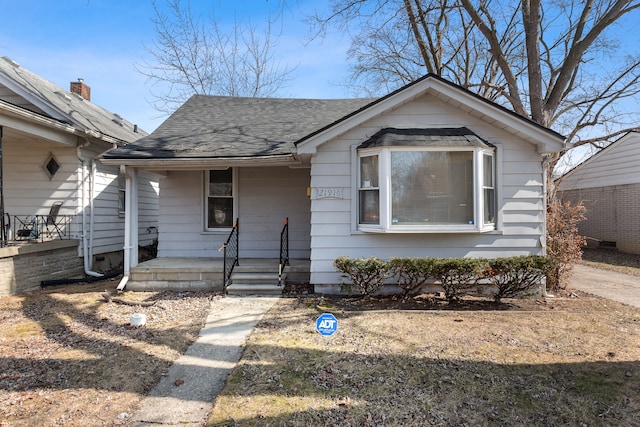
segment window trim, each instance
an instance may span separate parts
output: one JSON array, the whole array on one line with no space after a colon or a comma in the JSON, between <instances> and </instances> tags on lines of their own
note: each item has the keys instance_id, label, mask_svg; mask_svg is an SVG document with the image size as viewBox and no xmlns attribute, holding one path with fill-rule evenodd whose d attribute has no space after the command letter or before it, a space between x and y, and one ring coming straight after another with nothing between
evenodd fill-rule
<instances>
[{"instance_id":1,"label":"window trim","mask_svg":"<svg viewBox=\"0 0 640 427\"><path fill-rule=\"evenodd\" d=\"M234 167L222 167L218 168L211 168L203 171L203 192L202 190L203 198L203 214L202 223L204 232L216 234L217 233L228 233L234 226L218 227L208 227L208 210L209 186L210 172L231 169L232 173L232 204L233 208L232 223L233 224L238 216L238 202L239 198L238 189L238 168Z\"/></svg>"},{"instance_id":2,"label":"window trim","mask_svg":"<svg viewBox=\"0 0 640 427\"><path fill-rule=\"evenodd\" d=\"M50 152L45 161L41 165L42 170L49 179L51 181L60 170L62 168L62 164L60 162L52 152ZM55 170L52 174L48 166L52 162L56 165Z\"/></svg>"},{"instance_id":3,"label":"window trim","mask_svg":"<svg viewBox=\"0 0 640 427\"><path fill-rule=\"evenodd\" d=\"M443 146L431 147L406 145L363 148L353 145L352 150L354 161L353 167L352 186L354 193L352 200L352 232L377 233L484 233L498 231L500 224L499 217L499 200L500 195L498 175L500 168L497 160L500 156L500 146L488 148L482 147L463 147ZM470 225L463 224L441 225L393 225L391 219L391 151L462 151L473 152L473 180L474 224ZM359 200L360 196L360 157L379 155L379 184L380 224L359 223L360 212ZM492 158L494 189L494 209L495 215L494 222L484 224L484 216L483 168L483 159L488 153Z\"/></svg>"}]
</instances>

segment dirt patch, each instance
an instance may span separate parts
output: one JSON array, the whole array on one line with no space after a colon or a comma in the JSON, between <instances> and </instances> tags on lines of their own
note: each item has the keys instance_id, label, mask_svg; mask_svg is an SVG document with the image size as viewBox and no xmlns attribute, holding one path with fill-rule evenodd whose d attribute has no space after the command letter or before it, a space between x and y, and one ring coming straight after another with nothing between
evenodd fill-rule
<instances>
[{"instance_id":1,"label":"dirt patch","mask_svg":"<svg viewBox=\"0 0 640 427\"><path fill-rule=\"evenodd\" d=\"M54 287L0 300L0 426L41 426L74 425L99 426L125 425L141 400L168 370L172 363L196 339L209 311L212 294L200 293L158 292L128 293L120 296L128 300L155 302L153 306L145 307L107 303L101 295L104 290L109 290L115 295L116 280L90 284ZM129 326L133 313L146 314L146 324L142 327Z\"/></svg>"}]
</instances>

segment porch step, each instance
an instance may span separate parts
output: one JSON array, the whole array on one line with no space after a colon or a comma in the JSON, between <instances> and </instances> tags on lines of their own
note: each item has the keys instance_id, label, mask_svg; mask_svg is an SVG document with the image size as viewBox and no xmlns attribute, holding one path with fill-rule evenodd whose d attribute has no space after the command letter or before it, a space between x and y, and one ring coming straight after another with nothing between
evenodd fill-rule
<instances>
[{"instance_id":1,"label":"porch step","mask_svg":"<svg viewBox=\"0 0 640 427\"><path fill-rule=\"evenodd\" d=\"M126 290L145 291L177 290L182 291L221 291L223 286L223 260L219 258L156 258L140 263L137 267L132 267L130 278L126 285ZM242 258L233 271L232 284L229 289L234 292L232 285L269 285L275 288L271 291L280 294L285 286L277 287L278 281L278 260ZM310 275L310 264L308 259L290 259L291 264L287 266L283 275L283 286L285 277L289 283L308 283ZM242 293L251 294L264 291L258 287Z\"/></svg>"},{"instance_id":2,"label":"porch step","mask_svg":"<svg viewBox=\"0 0 640 427\"><path fill-rule=\"evenodd\" d=\"M278 274L274 273L256 272L233 272L231 278L231 282L227 289L227 293L231 295L278 295L282 294L284 286L278 286ZM283 275L283 282L285 278L285 275Z\"/></svg>"}]
</instances>

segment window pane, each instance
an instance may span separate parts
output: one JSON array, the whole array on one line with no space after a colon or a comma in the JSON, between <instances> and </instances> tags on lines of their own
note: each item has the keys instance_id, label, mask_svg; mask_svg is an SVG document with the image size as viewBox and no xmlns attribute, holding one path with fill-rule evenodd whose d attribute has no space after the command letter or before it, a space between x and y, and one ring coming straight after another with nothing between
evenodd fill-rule
<instances>
[{"instance_id":1,"label":"window pane","mask_svg":"<svg viewBox=\"0 0 640 427\"><path fill-rule=\"evenodd\" d=\"M359 222L362 224L379 224L379 190L359 190Z\"/></svg>"},{"instance_id":2,"label":"window pane","mask_svg":"<svg viewBox=\"0 0 640 427\"><path fill-rule=\"evenodd\" d=\"M360 188L378 187L378 155L372 156L360 157Z\"/></svg>"},{"instance_id":3,"label":"window pane","mask_svg":"<svg viewBox=\"0 0 640 427\"><path fill-rule=\"evenodd\" d=\"M484 188L484 223L487 224L495 223L495 190L491 188Z\"/></svg>"},{"instance_id":4,"label":"window pane","mask_svg":"<svg viewBox=\"0 0 640 427\"><path fill-rule=\"evenodd\" d=\"M493 178L493 157L488 155L483 155L483 186L488 187L494 187Z\"/></svg>"},{"instance_id":5,"label":"window pane","mask_svg":"<svg viewBox=\"0 0 640 427\"><path fill-rule=\"evenodd\" d=\"M493 161L493 156L485 154L483 156L483 187L484 205L483 220L484 224L490 224L495 223L496 202L495 197L494 170Z\"/></svg>"},{"instance_id":6,"label":"window pane","mask_svg":"<svg viewBox=\"0 0 640 427\"><path fill-rule=\"evenodd\" d=\"M391 151L391 162L392 224L401 225L474 224L473 184L473 151L457 152L435 151Z\"/></svg>"},{"instance_id":7,"label":"window pane","mask_svg":"<svg viewBox=\"0 0 640 427\"><path fill-rule=\"evenodd\" d=\"M208 228L223 227L231 227L233 224L233 198L222 198L208 197Z\"/></svg>"},{"instance_id":8,"label":"window pane","mask_svg":"<svg viewBox=\"0 0 640 427\"><path fill-rule=\"evenodd\" d=\"M222 171L214 170L210 171L210 175L209 196L223 196L232 197L232 169L228 169L226 170L220 170Z\"/></svg>"}]
</instances>

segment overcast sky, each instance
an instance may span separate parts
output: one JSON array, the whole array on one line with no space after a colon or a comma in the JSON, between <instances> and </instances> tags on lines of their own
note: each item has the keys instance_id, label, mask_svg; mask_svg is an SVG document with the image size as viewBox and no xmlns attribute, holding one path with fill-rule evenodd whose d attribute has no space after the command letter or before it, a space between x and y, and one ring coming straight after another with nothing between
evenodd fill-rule
<instances>
[{"instance_id":1,"label":"overcast sky","mask_svg":"<svg viewBox=\"0 0 640 427\"><path fill-rule=\"evenodd\" d=\"M8 56L23 67L68 90L70 82L82 78L91 88L92 102L120 115L149 132L153 131L167 116L162 116L150 106L152 86L133 66L148 55L143 48L153 44L155 34L151 20L154 14L151 0L0 0L0 9L4 18L0 30L0 56ZM283 96L311 98L340 98L349 96L341 85L347 78L346 54L348 39L333 33L324 42L315 41L305 46L307 25L302 21L305 15L326 5L326 0L301 0L289 2L283 18L282 34L276 50L277 60L283 65L295 68L292 84L282 90ZM234 20L248 20L259 28L278 2L273 0L191 0L192 9L198 13L210 14L212 9L221 23L232 27ZM158 0L158 5L165 6L165 0Z\"/></svg>"}]
</instances>

